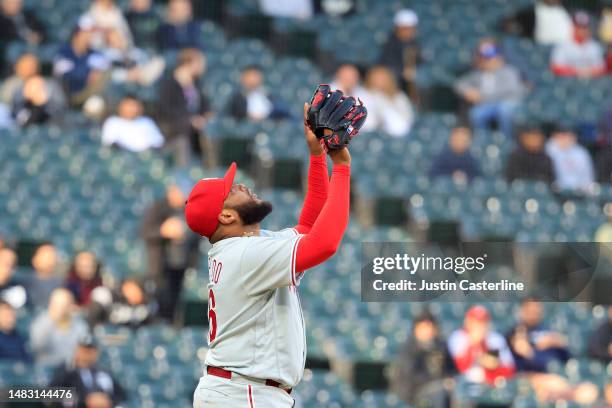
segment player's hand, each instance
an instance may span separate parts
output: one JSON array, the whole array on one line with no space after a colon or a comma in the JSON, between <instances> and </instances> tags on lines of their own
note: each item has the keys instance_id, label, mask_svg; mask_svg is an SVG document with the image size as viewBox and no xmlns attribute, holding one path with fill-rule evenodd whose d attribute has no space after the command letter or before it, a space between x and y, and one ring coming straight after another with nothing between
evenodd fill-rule
<instances>
[{"instance_id":1,"label":"player's hand","mask_svg":"<svg viewBox=\"0 0 612 408\"><path fill-rule=\"evenodd\" d=\"M335 150L329 150L328 153L334 165L349 165L350 167L351 161L351 157L347 147L341 149Z\"/></svg>"},{"instance_id":2,"label":"player's hand","mask_svg":"<svg viewBox=\"0 0 612 408\"><path fill-rule=\"evenodd\" d=\"M183 223L181 219L177 217L171 217L162 223L160 230L160 235L164 238L172 240L178 240L182 239L185 233L185 228Z\"/></svg>"},{"instance_id":3,"label":"player's hand","mask_svg":"<svg viewBox=\"0 0 612 408\"><path fill-rule=\"evenodd\" d=\"M323 147L310 127L307 123L307 113L310 106L307 102L304 105L304 117L303 115L304 123L304 133L309 150L311 155L315 156L319 156L325 153Z\"/></svg>"}]
</instances>

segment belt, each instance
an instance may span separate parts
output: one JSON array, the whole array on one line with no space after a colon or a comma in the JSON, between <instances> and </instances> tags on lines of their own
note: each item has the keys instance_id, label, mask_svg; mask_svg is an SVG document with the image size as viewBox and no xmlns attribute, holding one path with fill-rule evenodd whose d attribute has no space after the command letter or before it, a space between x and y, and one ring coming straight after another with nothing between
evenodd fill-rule
<instances>
[{"instance_id":1,"label":"belt","mask_svg":"<svg viewBox=\"0 0 612 408\"><path fill-rule=\"evenodd\" d=\"M211 366L207 366L207 374L215 376L222 378L228 379L232 379L232 376L237 374L222 368ZM265 384L266 386L270 386L278 388L283 390L289 394L291 394L292 390L291 388L287 389L282 387L281 383L270 379L260 380L260 382Z\"/></svg>"}]
</instances>

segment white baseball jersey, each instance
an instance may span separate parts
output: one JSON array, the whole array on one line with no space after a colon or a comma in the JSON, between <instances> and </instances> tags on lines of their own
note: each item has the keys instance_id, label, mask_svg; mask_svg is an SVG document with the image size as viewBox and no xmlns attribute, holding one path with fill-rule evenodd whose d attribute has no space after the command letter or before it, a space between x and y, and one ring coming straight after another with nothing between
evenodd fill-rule
<instances>
[{"instance_id":1,"label":"white baseball jersey","mask_svg":"<svg viewBox=\"0 0 612 408\"><path fill-rule=\"evenodd\" d=\"M301 237L294 228L276 232L261 230L259 236L229 238L216 242L208 252L209 284L209 349L206 359L206 364L258 379L271 379L291 388L296 386L302 378L305 363L306 349L304 322L297 289L301 276L296 276L295 265L297 244Z\"/></svg>"}]
</instances>

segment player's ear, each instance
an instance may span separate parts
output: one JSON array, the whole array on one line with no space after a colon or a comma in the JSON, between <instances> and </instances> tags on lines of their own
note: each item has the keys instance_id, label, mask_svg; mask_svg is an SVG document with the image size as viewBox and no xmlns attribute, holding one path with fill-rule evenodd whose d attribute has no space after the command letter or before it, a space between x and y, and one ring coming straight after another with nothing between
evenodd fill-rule
<instances>
[{"instance_id":1,"label":"player's ear","mask_svg":"<svg viewBox=\"0 0 612 408\"><path fill-rule=\"evenodd\" d=\"M218 216L218 220L221 225L229 225L235 222L238 222L239 220L237 212L234 210L226 208L224 208Z\"/></svg>"}]
</instances>

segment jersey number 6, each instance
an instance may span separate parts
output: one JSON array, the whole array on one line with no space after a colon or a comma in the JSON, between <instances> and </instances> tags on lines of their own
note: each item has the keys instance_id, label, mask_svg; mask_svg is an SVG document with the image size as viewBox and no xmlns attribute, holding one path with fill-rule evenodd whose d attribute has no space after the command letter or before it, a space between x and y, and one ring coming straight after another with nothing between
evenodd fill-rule
<instances>
[{"instance_id":1,"label":"jersey number 6","mask_svg":"<svg viewBox=\"0 0 612 408\"><path fill-rule=\"evenodd\" d=\"M213 290L209 289L208 319L209 321L209 344L213 342L216 336L217 326L217 322L216 313L214 309L215 307L215 299Z\"/></svg>"}]
</instances>

